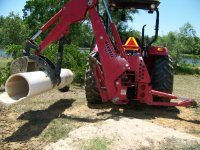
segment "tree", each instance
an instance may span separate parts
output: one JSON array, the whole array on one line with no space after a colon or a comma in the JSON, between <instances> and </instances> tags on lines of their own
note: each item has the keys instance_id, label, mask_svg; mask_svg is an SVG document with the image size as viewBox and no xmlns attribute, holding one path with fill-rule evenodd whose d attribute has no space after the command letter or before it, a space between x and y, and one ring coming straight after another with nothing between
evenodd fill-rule
<instances>
[{"instance_id":1,"label":"tree","mask_svg":"<svg viewBox=\"0 0 200 150\"><path fill-rule=\"evenodd\" d=\"M29 34L30 33L28 27L24 24L23 20L18 16L20 15L15 15L15 14L11 12L7 17L0 16L0 47L6 49L6 51L7 53L12 55L13 58L19 57L22 53L21 53L23 48L23 44L26 38ZM8 63L5 67L0 70L0 85L5 83L6 80L9 76L10 75L9 70L9 65Z\"/></svg>"},{"instance_id":2,"label":"tree","mask_svg":"<svg viewBox=\"0 0 200 150\"><path fill-rule=\"evenodd\" d=\"M30 32L30 31L26 25L23 21L19 16L20 15L16 15L12 12L6 17L0 17L0 25L1 23L0 30L0 43L1 47L6 48L8 54L12 54L14 58L16 58L21 50L22 46L24 43L26 38L29 36ZM15 49L12 49L13 48Z\"/></svg>"},{"instance_id":3,"label":"tree","mask_svg":"<svg viewBox=\"0 0 200 150\"><path fill-rule=\"evenodd\" d=\"M69 1L70 0L28 0L25 5L23 11L24 15L23 17L25 21L32 30L33 28L33 31L34 33L38 31L40 27L41 27L63 7L65 3ZM73 44L77 45L81 47L89 47L91 43L92 39L92 36L91 29L88 24L89 23L77 23L70 26L70 32L67 36L67 44ZM43 39L47 34L48 33L44 34L42 36ZM50 30L46 31L49 32L49 31Z\"/></svg>"},{"instance_id":4,"label":"tree","mask_svg":"<svg viewBox=\"0 0 200 150\"><path fill-rule=\"evenodd\" d=\"M135 39L141 41L141 33L140 32L136 30L133 30L129 29L131 30L120 31L119 33L121 37L122 43L125 44L125 43L128 39L128 38L133 36Z\"/></svg>"},{"instance_id":5,"label":"tree","mask_svg":"<svg viewBox=\"0 0 200 150\"><path fill-rule=\"evenodd\" d=\"M138 12L137 10L128 9L128 10L119 9L116 11L111 11L111 13L113 17L113 19L116 25L119 32L127 31L128 27L128 21L133 21L134 19L134 14ZM124 20L125 19L124 21L123 19L123 13L125 16Z\"/></svg>"},{"instance_id":6,"label":"tree","mask_svg":"<svg viewBox=\"0 0 200 150\"><path fill-rule=\"evenodd\" d=\"M180 60L181 55L181 51L182 43L180 43L179 34L178 32L170 32L166 35L161 37L158 37L158 39L154 45L158 45L160 46L167 47L169 51L169 52L172 57L174 61L174 66L176 67L178 63Z\"/></svg>"},{"instance_id":7,"label":"tree","mask_svg":"<svg viewBox=\"0 0 200 150\"><path fill-rule=\"evenodd\" d=\"M182 26L179 30L180 31L179 35L179 39L183 46L180 48L182 48L181 50L183 53L192 54L193 52L194 47L195 43L196 32L193 26L188 22Z\"/></svg>"},{"instance_id":8,"label":"tree","mask_svg":"<svg viewBox=\"0 0 200 150\"><path fill-rule=\"evenodd\" d=\"M16 15L12 12L6 17L1 17L0 21L1 25L0 35L1 39L1 43L0 43L2 46L6 46L10 44L19 44L23 43L26 38L29 34L29 31L27 27L23 22L23 20L18 16L20 15Z\"/></svg>"},{"instance_id":9,"label":"tree","mask_svg":"<svg viewBox=\"0 0 200 150\"><path fill-rule=\"evenodd\" d=\"M85 71L87 60L87 54L85 53L81 53L76 45L70 44L72 45L66 45L64 49L62 63L62 67L64 68L68 68L72 70L75 74L75 78L74 80L76 83L83 84L85 79ZM58 45L54 44L52 44L49 48L48 47L44 53L45 56L51 60L55 65L57 57L56 59L55 55L57 54L57 51Z\"/></svg>"},{"instance_id":10,"label":"tree","mask_svg":"<svg viewBox=\"0 0 200 150\"><path fill-rule=\"evenodd\" d=\"M23 10L24 13L24 17L23 15L25 21L32 30L33 28L33 32L37 32L41 26L45 23L55 14L63 7L65 3L69 1L70 0L28 0ZM92 40L93 35L91 27L90 22L86 16L85 22L73 24L71 27L70 32L67 37L67 43L69 44L73 44L77 45L81 47L90 47ZM134 10L128 10L124 11L120 9L120 10L116 11L112 11L112 14L113 18L117 25L118 30L121 31L125 31L127 28L127 24L128 20L133 20L133 13L137 12ZM105 13L106 15L105 10L103 6L102 0L99 1L99 6L100 10L99 11L101 16L106 20ZM125 14L127 19L123 22L120 18L123 11ZM43 38L45 35L47 34L43 34Z\"/></svg>"},{"instance_id":11,"label":"tree","mask_svg":"<svg viewBox=\"0 0 200 150\"><path fill-rule=\"evenodd\" d=\"M193 51L192 53L196 55L200 55L200 38L199 37L195 37L195 42L194 46Z\"/></svg>"},{"instance_id":12,"label":"tree","mask_svg":"<svg viewBox=\"0 0 200 150\"><path fill-rule=\"evenodd\" d=\"M170 53L172 56L173 57L175 66L180 62L182 54L199 54L200 45L200 41L198 37L196 36L196 32L192 25L189 23L187 23L180 27L179 32L170 32L165 36L159 37L156 43L156 45L164 46L168 48Z\"/></svg>"},{"instance_id":13,"label":"tree","mask_svg":"<svg viewBox=\"0 0 200 150\"><path fill-rule=\"evenodd\" d=\"M53 15L57 13L68 0L27 0L23 10L24 15L23 17L25 21L31 29L36 30L38 29L52 17L53 17Z\"/></svg>"}]
</instances>

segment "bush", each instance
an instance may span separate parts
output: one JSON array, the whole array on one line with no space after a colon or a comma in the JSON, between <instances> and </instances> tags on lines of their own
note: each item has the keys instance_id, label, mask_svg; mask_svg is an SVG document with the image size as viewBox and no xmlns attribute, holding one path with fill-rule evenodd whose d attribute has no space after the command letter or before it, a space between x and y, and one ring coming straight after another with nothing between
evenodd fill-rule
<instances>
[{"instance_id":1,"label":"bush","mask_svg":"<svg viewBox=\"0 0 200 150\"><path fill-rule=\"evenodd\" d=\"M75 76L74 82L80 84L84 84L85 76L85 72L87 60L87 53L83 53L79 51L79 48L75 45L65 45L62 64L62 68L66 68L70 69L74 72ZM12 55L13 59L17 58L22 56L22 50L23 46L19 45L12 44L6 47L6 49L7 53ZM44 56L46 56L48 58L55 64L57 60L57 52L58 46L55 44L53 44L45 51ZM9 68L10 64L6 64L8 65L3 69L0 70L0 85L5 84L5 82L9 76L10 74Z\"/></svg>"},{"instance_id":2,"label":"bush","mask_svg":"<svg viewBox=\"0 0 200 150\"><path fill-rule=\"evenodd\" d=\"M62 68L66 68L70 69L75 73L75 77L74 82L76 83L83 84L85 79L85 72L87 60L87 54L85 53L81 53L76 45L65 45L62 62ZM48 58L55 64L57 59L57 52L58 46L56 44L52 44L45 52L44 55Z\"/></svg>"},{"instance_id":3,"label":"bush","mask_svg":"<svg viewBox=\"0 0 200 150\"><path fill-rule=\"evenodd\" d=\"M0 72L0 86L4 84L5 84L5 83L7 79L10 75L10 63L8 63L5 68L1 69Z\"/></svg>"},{"instance_id":4,"label":"bush","mask_svg":"<svg viewBox=\"0 0 200 150\"><path fill-rule=\"evenodd\" d=\"M12 56L13 59L15 59L22 56L22 51L23 47L22 45L11 44L7 46L6 47L6 53ZM10 63L11 62L7 63L5 67L3 66L0 71L0 86L4 84L5 84L5 83L7 79L10 75ZM1 63L3 63L2 61Z\"/></svg>"},{"instance_id":5,"label":"bush","mask_svg":"<svg viewBox=\"0 0 200 150\"><path fill-rule=\"evenodd\" d=\"M195 74L200 75L200 69L199 68L189 64L185 64L183 63L176 66L176 68L175 73L178 74L189 74L194 75Z\"/></svg>"},{"instance_id":6,"label":"bush","mask_svg":"<svg viewBox=\"0 0 200 150\"><path fill-rule=\"evenodd\" d=\"M23 45L9 44L11 45L7 45L6 48L6 53L12 56L13 59L15 59L19 57L23 56L23 50L24 46Z\"/></svg>"}]
</instances>

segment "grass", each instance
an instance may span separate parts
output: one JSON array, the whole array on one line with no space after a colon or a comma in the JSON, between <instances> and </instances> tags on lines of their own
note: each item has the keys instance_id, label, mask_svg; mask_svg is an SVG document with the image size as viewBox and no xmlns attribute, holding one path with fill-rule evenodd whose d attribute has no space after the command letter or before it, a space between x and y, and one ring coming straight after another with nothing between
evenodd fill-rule
<instances>
[{"instance_id":1,"label":"grass","mask_svg":"<svg viewBox=\"0 0 200 150\"><path fill-rule=\"evenodd\" d=\"M174 86L173 90L175 94L182 97L191 98L197 100L198 103L200 103L200 77L197 75L175 75L174 82Z\"/></svg>"},{"instance_id":2,"label":"grass","mask_svg":"<svg viewBox=\"0 0 200 150\"><path fill-rule=\"evenodd\" d=\"M160 145L150 144L150 146L146 146L140 147L140 150L152 150L156 149L163 150L199 150L200 148L200 144L196 141L192 141L174 138L175 137L173 137L165 139L165 141L162 141L158 144Z\"/></svg>"},{"instance_id":3,"label":"grass","mask_svg":"<svg viewBox=\"0 0 200 150\"><path fill-rule=\"evenodd\" d=\"M57 140L65 138L67 137L69 132L71 131L73 127L71 125L67 124L67 123L66 119L54 119L49 125L47 129L45 129L43 133L41 135L41 139L45 141L54 142L59 141Z\"/></svg>"},{"instance_id":4,"label":"grass","mask_svg":"<svg viewBox=\"0 0 200 150\"><path fill-rule=\"evenodd\" d=\"M178 139L171 137L173 138L170 138L166 139L166 143L165 141L164 143L160 145L160 149L167 150L199 150L200 148L200 144L198 142L192 141L184 141L180 139Z\"/></svg>"},{"instance_id":5,"label":"grass","mask_svg":"<svg viewBox=\"0 0 200 150\"><path fill-rule=\"evenodd\" d=\"M183 54L184 57L189 58L196 59L200 59L200 55L187 54Z\"/></svg>"},{"instance_id":6,"label":"grass","mask_svg":"<svg viewBox=\"0 0 200 150\"><path fill-rule=\"evenodd\" d=\"M193 111L194 115L199 116L200 116L200 107L196 107L198 108L189 108ZM198 100L199 102L198 103L200 104L200 100Z\"/></svg>"},{"instance_id":7,"label":"grass","mask_svg":"<svg viewBox=\"0 0 200 150\"><path fill-rule=\"evenodd\" d=\"M13 59L9 58L0 57L0 69L5 68L5 67L8 62L12 62L10 61Z\"/></svg>"},{"instance_id":8,"label":"grass","mask_svg":"<svg viewBox=\"0 0 200 150\"><path fill-rule=\"evenodd\" d=\"M194 75L195 74L200 75L200 71L199 67L194 65L188 64L179 64L176 68L175 73L178 74L187 74Z\"/></svg>"},{"instance_id":9,"label":"grass","mask_svg":"<svg viewBox=\"0 0 200 150\"><path fill-rule=\"evenodd\" d=\"M109 140L108 140L105 138L98 138L100 137L93 139L89 141L86 145L84 145L82 149L85 150L108 150L108 147L110 143Z\"/></svg>"}]
</instances>

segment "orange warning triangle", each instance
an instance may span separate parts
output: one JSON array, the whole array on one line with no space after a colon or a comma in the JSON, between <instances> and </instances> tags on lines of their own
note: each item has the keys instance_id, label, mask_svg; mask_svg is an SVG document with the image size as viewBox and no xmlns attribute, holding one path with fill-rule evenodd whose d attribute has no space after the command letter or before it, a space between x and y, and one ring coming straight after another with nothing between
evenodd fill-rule
<instances>
[{"instance_id":1,"label":"orange warning triangle","mask_svg":"<svg viewBox=\"0 0 200 150\"><path fill-rule=\"evenodd\" d=\"M134 37L129 37L124 46L124 49L127 50L137 50L138 51L140 49L137 42L136 41Z\"/></svg>"},{"instance_id":2,"label":"orange warning triangle","mask_svg":"<svg viewBox=\"0 0 200 150\"><path fill-rule=\"evenodd\" d=\"M134 37L129 37L125 44L127 46L138 46L138 44L135 39Z\"/></svg>"}]
</instances>

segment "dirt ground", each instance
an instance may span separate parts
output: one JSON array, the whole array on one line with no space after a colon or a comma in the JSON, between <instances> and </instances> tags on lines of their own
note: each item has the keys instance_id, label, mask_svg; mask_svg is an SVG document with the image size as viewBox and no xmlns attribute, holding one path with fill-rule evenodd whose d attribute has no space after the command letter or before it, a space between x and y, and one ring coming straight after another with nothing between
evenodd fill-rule
<instances>
[{"instance_id":1,"label":"dirt ground","mask_svg":"<svg viewBox=\"0 0 200 150\"><path fill-rule=\"evenodd\" d=\"M106 104L99 106L95 106L92 108L88 108L85 96L84 88L79 86L71 86L70 92L62 93L56 90L51 91L13 105L11 106L5 106L0 103L0 149L41 149L50 143L59 141L60 139L67 138L69 133L81 127L95 123L100 123L118 117L123 117L131 119L140 119L161 126L166 127L195 136L195 137L200 138L200 108L185 108L181 107L164 109L162 108L147 106L146 105L132 104L118 107L111 104ZM174 94L184 97L190 97L195 99L200 104L200 76L175 75Z\"/></svg>"}]
</instances>

